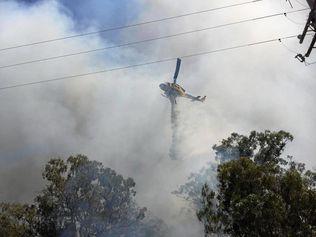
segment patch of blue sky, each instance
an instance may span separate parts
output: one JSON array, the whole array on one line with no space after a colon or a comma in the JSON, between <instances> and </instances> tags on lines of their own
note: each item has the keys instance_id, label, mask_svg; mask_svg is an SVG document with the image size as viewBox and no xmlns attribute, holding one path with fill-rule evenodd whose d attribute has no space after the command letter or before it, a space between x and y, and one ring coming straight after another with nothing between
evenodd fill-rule
<instances>
[{"instance_id":1,"label":"patch of blue sky","mask_svg":"<svg viewBox=\"0 0 316 237\"><path fill-rule=\"evenodd\" d=\"M83 31L87 28L91 27L95 27L101 29L108 28L125 25L135 21L137 19L141 9L140 3L136 0L78 0L74 1L64 0L60 0L66 10L66 14L70 14L75 23L77 30ZM111 31L101 35L108 40L116 41L118 36L121 33L118 31Z\"/></svg>"},{"instance_id":2,"label":"patch of blue sky","mask_svg":"<svg viewBox=\"0 0 316 237\"><path fill-rule=\"evenodd\" d=\"M61 5L60 10L65 14L71 17L75 24L75 30L84 31L92 27L99 29L110 28L125 25L137 21L138 16L142 9L141 4L138 0L60 0L58 1ZM102 34L101 36L108 40L112 41L116 41L119 37L120 31L112 31ZM15 0L18 2L27 5L31 6L38 3L42 2L44 0Z\"/></svg>"},{"instance_id":3,"label":"patch of blue sky","mask_svg":"<svg viewBox=\"0 0 316 237\"><path fill-rule=\"evenodd\" d=\"M73 20L75 24L75 30L86 32L91 26L95 29L103 29L126 25L137 21L138 17L142 10L141 3L137 0L78 0L74 1L64 0L60 0L64 9L64 13L70 16ZM108 66L115 67L131 63L133 53L131 54L129 47L124 47L117 49L107 50L103 52L97 53L95 59L97 60L104 61L101 59L106 59ZM109 45L115 45L126 41L125 36L122 40L122 30L117 30L101 33L100 37L104 39Z\"/></svg>"},{"instance_id":4,"label":"patch of blue sky","mask_svg":"<svg viewBox=\"0 0 316 237\"><path fill-rule=\"evenodd\" d=\"M86 32L103 29L126 25L138 22L138 18L143 8L140 0L59 0L60 6L60 12L70 17L74 24L74 31L82 32ZM131 63L139 60L140 55L136 54L135 55L130 51L134 51L129 47L123 47L121 48L102 51L94 54L94 60L103 61L104 58L113 67ZM124 43L129 41L126 37L122 37L124 29L122 30L117 30L100 33L100 36L108 46ZM17 1L26 5L32 6L35 4L39 4L45 0L17 0Z\"/></svg>"}]
</instances>

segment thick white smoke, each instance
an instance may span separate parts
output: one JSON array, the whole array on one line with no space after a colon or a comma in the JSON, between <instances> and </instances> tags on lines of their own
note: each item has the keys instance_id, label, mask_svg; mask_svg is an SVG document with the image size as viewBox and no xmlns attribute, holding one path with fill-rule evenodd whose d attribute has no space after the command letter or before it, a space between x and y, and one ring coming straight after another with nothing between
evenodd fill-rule
<instances>
[{"instance_id":1,"label":"thick white smoke","mask_svg":"<svg viewBox=\"0 0 316 237\"><path fill-rule=\"evenodd\" d=\"M51 157L82 153L102 162L125 176L131 176L136 180L138 201L149 208L154 215L164 219L173 228L172 236L202 236L202 230L194 215L188 217L179 211L185 203L170 193L185 181L189 173L198 169L212 159L211 146L232 132L247 133L251 130L283 129L293 133L295 140L286 152L311 166L315 165L313 158L315 151L315 125L316 113L314 108L315 96L315 66L305 67L293 59L293 55L277 42L265 45L182 60L179 83L193 95L207 95L206 103L193 103L184 99L178 99L177 149L181 157L176 160L169 160L169 149L172 142L172 133L170 121L170 101L160 95L159 83L171 80L176 62L164 63L70 80L0 91L0 137L0 199L7 201L19 201L30 200L41 187L40 167ZM135 46L86 55L0 70L0 85L3 86L76 74L138 62L182 55L300 33L302 26L293 24L283 17L272 19ZM12 1L0 2L0 44L2 48L21 43L56 38L76 33L73 19L66 14L67 10L55 1L45 1L27 8ZM269 0L244 6L126 30L117 35L120 42L131 41L254 17L286 10L276 1ZM1 52L0 65L85 50L110 45L105 37L92 36ZM140 1L141 9L137 21L152 19L231 4L231 1L175 1ZM300 47L296 39L284 42L288 47L296 49ZM293 14L294 19L304 21L306 14ZM96 26L90 25L90 30L96 30Z\"/></svg>"}]
</instances>

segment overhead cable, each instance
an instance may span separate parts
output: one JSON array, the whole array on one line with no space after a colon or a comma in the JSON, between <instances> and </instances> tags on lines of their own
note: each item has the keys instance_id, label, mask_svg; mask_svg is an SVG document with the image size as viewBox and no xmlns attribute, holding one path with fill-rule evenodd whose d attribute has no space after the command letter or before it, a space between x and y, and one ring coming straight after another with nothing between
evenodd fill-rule
<instances>
[{"instance_id":1,"label":"overhead cable","mask_svg":"<svg viewBox=\"0 0 316 237\"><path fill-rule=\"evenodd\" d=\"M252 46L265 44L275 42L286 39L294 38L298 36L296 35L290 35L292 36L288 36L279 38L275 38L267 40L259 41L251 43L245 44L229 47L206 51L190 54L174 57L162 59L146 62L124 66L107 69L106 69L79 74L54 78L45 80L35 81L18 84L5 86L0 87L0 90L6 90L15 88L28 86L45 83L65 80L85 77L86 76L106 73L123 70L155 64L165 62L176 60L178 57L183 58L188 58L211 54L226 51L243 48Z\"/></svg>"},{"instance_id":2,"label":"overhead cable","mask_svg":"<svg viewBox=\"0 0 316 237\"><path fill-rule=\"evenodd\" d=\"M250 4L262 1L264 0L250 0L252 1L248 1L224 6L213 8L197 11L181 14L173 16L166 17L153 20L150 20L136 23L119 26L115 27L107 28L95 31L70 35L58 38L55 38L39 41L28 43L21 44L13 46L2 48L0 48L0 51L4 51L19 48L30 46L43 44L58 41L74 38L87 36L92 35L99 34L112 31L120 30L128 28L136 27L159 22L166 21L179 18L205 13L224 9L229 8Z\"/></svg>"},{"instance_id":3,"label":"overhead cable","mask_svg":"<svg viewBox=\"0 0 316 237\"><path fill-rule=\"evenodd\" d=\"M27 61L0 66L0 69L9 68L23 65L41 62L53 60L63 58L70 57L78 55L91 53L103 51L111 49L136 45L138 44L151 42L159 40L171 38L184 35L196 33L215 29L222 28L234 25L261 20L273 17L285 15L283 16L287 16L287 14L289 14L294 13L302 11L309 10L309 8L303 8L305 9L301 9L292 11L273 14L242 20L214 26L187 31L181 32L179 33L162 36L147 39L138 41L129 42L121 44L110 46L98 48L67 54L38 59Z\"/></svg>"}]
</instances>

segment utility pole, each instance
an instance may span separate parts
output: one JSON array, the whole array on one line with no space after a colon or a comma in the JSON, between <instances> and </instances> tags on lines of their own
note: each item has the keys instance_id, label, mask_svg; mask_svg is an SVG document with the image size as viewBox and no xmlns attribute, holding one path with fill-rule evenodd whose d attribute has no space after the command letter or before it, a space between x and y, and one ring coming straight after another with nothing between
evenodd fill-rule
<instances>
[{"instance_id":1,"label":"utility pole","mask_svg":"<svg viewBox=\"0 0 316 237\"><path fill-rule=\"evenodd\" d=\"M305 57L309 57L311 52L314 47L316 40L316 0L307 0L307 2L309 6L311 9L310 13L303 31L301 35L298 36L300 44L302 44L304 40L307 33L308 32L313 32L315 33L312 40L310 45L305 55L299 54L295 57L297 58L302 62L306 61L305 60Z\"/></svg>"}]
</instances>

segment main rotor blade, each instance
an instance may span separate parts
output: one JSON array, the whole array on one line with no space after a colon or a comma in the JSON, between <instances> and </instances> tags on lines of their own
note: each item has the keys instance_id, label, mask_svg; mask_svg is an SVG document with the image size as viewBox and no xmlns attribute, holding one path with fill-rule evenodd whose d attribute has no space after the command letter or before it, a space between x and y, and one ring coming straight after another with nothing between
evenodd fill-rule
<instances>
[{"instance_id":1,"label":"main rotor blade","mask_svg":"<svg viewBox=\"0 0 316 237\"><path fill-rule=\"evenodd\" d=\"M181 59L179 58L177 58L177 62L175 71L174 76L173 80L174 78L174 82L175 84L179 73L181 63Z\"/></svg>"}]
</instances>

